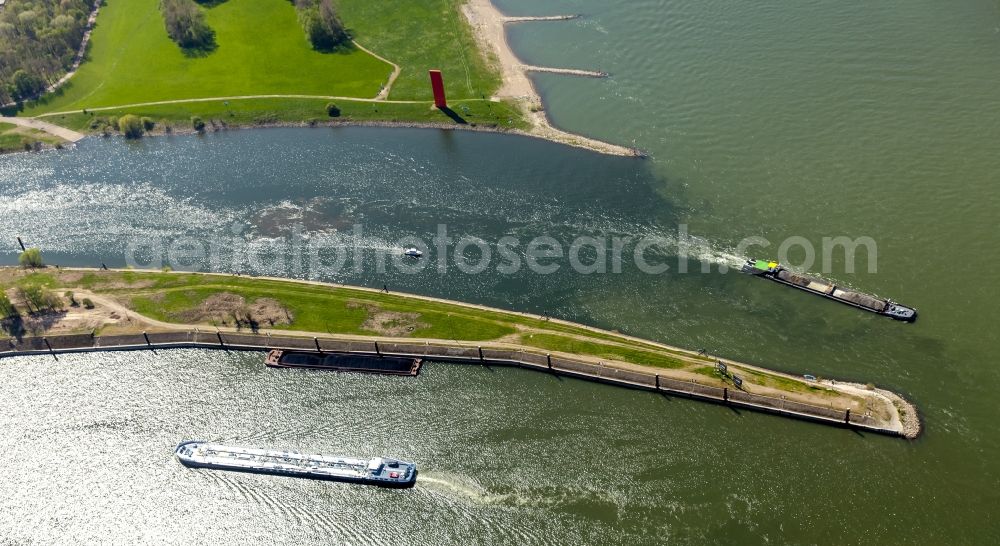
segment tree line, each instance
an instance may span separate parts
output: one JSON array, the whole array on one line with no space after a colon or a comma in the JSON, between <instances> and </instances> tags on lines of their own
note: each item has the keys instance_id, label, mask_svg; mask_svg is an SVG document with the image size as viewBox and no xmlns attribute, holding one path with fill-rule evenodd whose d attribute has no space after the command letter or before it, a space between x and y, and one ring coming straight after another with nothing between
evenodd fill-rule
<instances>
[{"instance_id":1,"label":"tree line","mask_svg":"<svg viewBox=\"0 0 1000 546\"><path fill-rule=\"evenodd\" d=\"M56 82L71 67L84 35L93 0L8 0L0 12L0 105L30 99L44 92L47 86Z\"/></svg>"}]
</instances>

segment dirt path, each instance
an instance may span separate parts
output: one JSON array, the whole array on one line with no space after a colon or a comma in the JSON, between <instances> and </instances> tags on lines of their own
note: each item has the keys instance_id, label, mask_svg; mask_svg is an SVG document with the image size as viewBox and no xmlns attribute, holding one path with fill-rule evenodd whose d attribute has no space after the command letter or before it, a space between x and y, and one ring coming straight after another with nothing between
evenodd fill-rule
<instances>
[{"instance_id":1,"label":"dirt path","mask_svg":"<svg viewBox=\"0 0 1000 546\"><path fill-rule=\"evenodd\" d=\"M400 66L393 62L385 58L366 48L357 42L352 40L352 42L357 48L382 61L392 66L393 70L388 79L387 83L381 88L379 92L374 98L375 101L386 101L393 85L401 71Z\"/></svg>"},{"instance_id":2,"label":"dirt path","mask_svg":"<svg viewBox=\"0 0 1000 546\"><path fill-rule=\"evenodd\" d=\"M891 392L843 381L823 380L816 384L857 401L866 400L885 407L891 416L884 424L896 430L903 430L911 426L919 427L916 411L908 402ZM193 326L160 321L138 314L113 298L77 289L78 298L86 297L126 318L130 325L141 328L191 331ZM680 360L692 365L712 365L711 361L702 360L697 352L557 319L544 319L548 323L575 327L601 334L611 334L621 337L621 342L609 341L612 346L630 347L627 342L637 342L653 350L659 349L667 351ZM646 373L659 373L662 377L705 384L704 377L688 369L653 368L637 364L592 356L571 355L575 358L610 367ZM779 389L753 384L752 393L822 406L829 404L829 399L820 394L804 392L791 393ZM476 347L478 342L423 338L383 336L373 332L369 335L359 334L321 334L326 337L349 340L369 340L376 339L401 342L434 343L449 341L461 346ZM494 308L439 298L394 292L394 294L421 300L443 303L467 308L535 319L544 318L531 314ZM799 376L727 360L731 366L798 381L803 379ZM381 295L381 290L363 287L337 285L318 281L295 281L305 284L353 290ZM515 350L539 351L513 339L489 341L489 345ZM594 341L581 335L535 327L520 328L520 333L554 333L583 341ZM313 337L320 333L294 330L260 329L261 334ZM205 330L218 330L225 333L247 333L246 329L202 325ZM202 273L207 276L217 276L222 280L233 276L225 273ZM907 412L907 423L902 422L898 411ZM288 282L288 278L254 277L265 279ZM852 411L863 412L863 405L853 404ZM88 269L65 268L69 270L91 271Z\"/></svg>"},{"instance_id":3,"label":"dirt path","mask_svg":"<svg viewBox=\"0 0 1000 546\"><path fill-rule=\"evenodd\" d=\"M56 82L46 87L44 94L53 92L63 85L68 80L73 77L84 59L86 51L99 10L104 0L95 0L92 11L89 16L86 26L85 32L82 38L80 47L79 47L69 71ZM6 104L0 104L0 107L6 107L13 106L17 103L10 103Z\"/></svg>"},{"instance_id":4,"label":"dirt path","mask_svg":"<svg viewBox=\"0 0 1000 546\"><path fill-rule=\"evenodd\" d=\"M93 8L87 22L86 29L79 48L72 64L68 72L55 83L47 87L45 92L49 93L53 92L74 76L79 67L84 59L87 47L103 0L95 0Z\"/></svg>"},{"instance_id":5,"label":"dirt path","mask_svg":"<svg viewBox=\"0 0 1000 546\"><path fill-rule=\"evenodd\" d=\"M69 142L77 142L85 137L84 134L34 118L30 118L10 117L0 116L0 122L13 124L18 126L31 128L45 132L63 139Z\"/></svg>"},{"instance_id":6,"label":"dirt path","mask_svg":"<svg viewBox=\"0 0 1000 546\"><path fill-rule=\"evenodd\" d=\"M408 104L425 104L429 101L393 101L376 98L366 98L339 96L286 94L267 94L265 95L250 95L181 99L128 104L105 107L86 108L88 112L92 112L163 105L248 99L291 98L337 100L373 103ZM40 118L71 114L79 113L80 110L45 113L39 115L35 118Z\"/></svg>"},{"instance_id":7,"label":"dirt path","mask_svg":"<svg viewBox=\"0 0 1000 546\"><path fill-rule=\"evenodd\" d=\"M116 324L128 330L188 332L198 329L205 331L235 334L247 334L250 330L224 326L177 324L157 320L138 314L112 297L97 294L84 290L77 290L77 296L89 298L97 304L101 316L116 316ZM379 341L438 345L442 343L451 343L461 347L474 348L481 345L504 349L537 353L545 351L509 340L482 342L409 337L399 337L386 335L338 334L292 330L260 329L256 333L260 335L287 336L310 338L318 336L327 339L350 341ZM860 385L829 381L822 384L846 398L838 398L839 405L847 405L860 414L864 409L867 401L883 405L891 416L888 421L876 416L876 420L884 427L901 431L906 430L892 401L892 393L869 389ZM686 369L659 368L585 355L566 354L567 357L612 369L628 370L646 374L659 374L660 377L706 385L705 377ZM830 399L818 394L783 391L779 389L753 384L752 393L778 399L785 399L825 407L830 403Z\"/></svg>"},{"instance_id":8,"label":"dirt path","mask_svg":"<svg viewBox=\"0 0 1000 546\"><path fill-rule=\"evenodd\" d=\"M527 75L531 70L594 77L605 77L603 72L569 69L539 67L522 64L508 46L503 24L527 21L548 21L574 19L577 15L566 15L531 17L505 17L487 0L472 0L462 8L474 30L481 47L488 51L493 50L500 62L502 86L492 98L496 100L510 99L518 103L531 125L529 131L505 131L557 142L606 154L633 157L643 155L640 151L563 131L551 125L543 109L541 99ZM99 107L87 107L87 111L96 112L164 105L248 99L297 98L395 104L429 104L429 101L407 100L387 100L393 86L401 71L399 65L354 42L355 47L394 67L387 81L374 98L296 94L264 94L168 100ZM80 109L45 113L32 118L2 118L4 121L41 130L75 143L86 136L75 131L44 122L40 118L79 113ZM82 60L100 5L98 0L90 17L85 37L71 70L47 91L53 91L74 75ZM455 99L454 103L466 102Z\"/></svg>"}]
</instances>

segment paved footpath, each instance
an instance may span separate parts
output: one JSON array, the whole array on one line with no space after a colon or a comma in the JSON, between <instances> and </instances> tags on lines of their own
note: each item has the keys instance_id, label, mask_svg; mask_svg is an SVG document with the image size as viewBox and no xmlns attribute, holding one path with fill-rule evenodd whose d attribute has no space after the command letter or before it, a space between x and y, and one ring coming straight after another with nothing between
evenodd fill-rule
<instances>
[{"instance_id":1,"label":"paved footpath","mask_svg":"<svg viewBox=\"0 0 1000 546\"><path fill-rule=\"evenodd\" d=\"M74 143L84 138L87 135L34 118L8 117L0 116L0 123L9 123L42 131L61 138L67 141Z\"/></svg>"}]
</instances>

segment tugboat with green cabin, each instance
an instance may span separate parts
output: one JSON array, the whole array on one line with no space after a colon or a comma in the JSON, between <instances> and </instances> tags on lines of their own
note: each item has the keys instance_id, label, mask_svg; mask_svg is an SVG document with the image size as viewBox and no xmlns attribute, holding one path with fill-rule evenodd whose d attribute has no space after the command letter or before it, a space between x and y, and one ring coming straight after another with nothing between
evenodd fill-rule
<instances>
[{"instance_id":1,"label":"tugboat with green cabin","mask_svg":"<svg viewBox=\"0 0 1000 546\"><path fill-rule=\"evenodd\" d=\"M917 313L916 309L901 305L888 299L884 299L852 290L841 288L830 282L825 280L796 273L788 269L776 262L763 260L748 260L742 268L742 272L761 277L861 309L898 320L906 322L912 322L916 320Z\"/></svg>"}]
</instances>

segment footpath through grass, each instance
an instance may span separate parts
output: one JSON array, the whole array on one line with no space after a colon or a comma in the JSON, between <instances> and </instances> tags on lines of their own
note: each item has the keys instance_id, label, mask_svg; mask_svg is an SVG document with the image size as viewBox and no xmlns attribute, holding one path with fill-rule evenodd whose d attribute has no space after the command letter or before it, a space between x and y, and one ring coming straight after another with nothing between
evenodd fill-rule
<instances>
[{"instance_id":1,"label":"footpath through grass","mask_svg":"<svg viewBox=\"0 0 1000 546\"><path fill-rule=\"evenodd\" d=\"M34 129L19 126L12 124L0 122L0 154L13 152L26 151L27 147L33 149L37 143L52 145L56 145L62 143L62 139Z\"/></svg>"},{"instance_id":2,"label":"footpath through grass","mask_svg":"<svg viewBox=\"0 0 1000 546\"><path fill-rule=\"evenodd\" d=\"M312 49L297 19L294 6L288 0L236 0L206 5L206 19L216 34L217 49L202 56L189 56L167 37L158 0L107 0L99 14L87 58L74 77L52 96L25 111L25 115L156 101L208 97L269 94L293 94L374 97L393 71L390 65L358 49L322 54Z\"/></svg>"},{"instance_id":3,"label":"footpath through grass","mask_svg":"<svg viewBox=\"0 0 1000 546\"><path fill-rule=\"evenodd\" d=\"M724 378L715 371L715 359L575 324L554 322L533 316L410 296L354 288L239 276L139 271L60 270L51 268L34 271L8 267L0 269L0 291L9 295L16 306L23 308L18 288L40 287L56 298L68 290L78 297L110 297L137 314L184 328L215 327L249 331L258 329L293 332L306 336L326 334L468 343L474 345L534 348L553 354L592 358L613 366L635 364L659 369L663 377L734 389L731 378ZM879 406L881 401L737 363L729 363L729 370L743 376L743 389L767 389L772 398L778 395L818 406L863 408ZM131 333L158 326L140 322L118 323L98 328L97 333ZM58 323L57 313L49 313L49 323Z\"/></svg>"},{"instance_id":4,"label":"footpath through grass","mask_svg":"<svg viewBox=\"0 0 1000 546\"><path fill-rule=\"evenodd\" d=\"M270 310L254 319L267 329L305 332L521 344L545 350L672 369L696 368L705 365L709 359L646 344L610 333L519 314L352 288L246 277L175 273L99 271L85 272L46 270L31 273L16 269L0 268L0 288L36 285L61 293L66 290L86 290L113 297L136 312L155 320L179 324L234 327L239 316L255 308L269 306ZM233 297L241 301L236 308L232 307ZM281 320L268 322L276 316Z\"/></svg>"},{"instance_id":5,"label":"footpath through grass","mask_svg":"<svg viewBox=\"0 0 1000 546\"><path fill-rule=\"evenodd\" d=\"M109 0L100 10L87 58L74 77L56 92L27 107L22 115L35 116L68 111L46 120L77 130L99 132L104 124L94 118L119 117L128 113L151 118L165 126L190 129L193 116L225 125L251 125L329 120L324 107L331 99L271 98L168 104L83 113L84 110L163 101L259 95L307 95L372 99L389 80L392 66L357 48L325 54L312 50L288 0L234 0L203 4L207 21L216 33L217 49L200 55L186 53L167 37L157 0ZM358 43L402 67L388 99L423 101L418 104L372 103L335 99L342 112L340 120L484 125L512 129L528 129L528 124L516 105L486 101L500 84L499 73L483 56L460 9L461 0L339 0L338 5L343 21ZM444 71L447 95L455 113L450 116L429 107L432 98L427 71L433 68Z\"/></svg>"},{"instance_id":6,"label":"footpath through grass","mask_svg":"<svg viewBox=\"0 0 1000 546\"><path fill-rule=\"evenodd\" d=\"M433 100L427 73L429 69L442 69L448 100L468 98L488 98L501 85L499 71L490 66L477 44L471 28L459 8L466 0L338 0L337 4L345 24L356 40L367 48L392 61L402 68L388 98L398 100Z\"/></svg>"}]
</instances>

